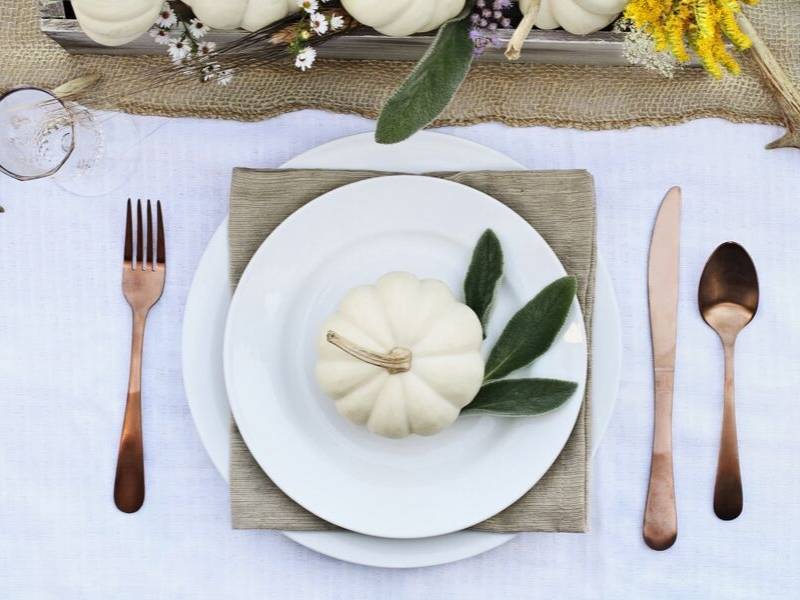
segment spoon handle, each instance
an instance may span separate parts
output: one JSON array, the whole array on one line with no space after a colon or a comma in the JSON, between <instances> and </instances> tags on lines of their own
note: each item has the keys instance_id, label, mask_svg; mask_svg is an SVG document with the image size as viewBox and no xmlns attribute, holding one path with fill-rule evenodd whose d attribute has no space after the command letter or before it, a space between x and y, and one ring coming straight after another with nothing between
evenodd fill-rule
<instances>
[{"instance_id":1,"label":"spoon handle","mask_svg":"<svg viewBox=\"0 0 800 600\"><path fill-rule=\"evenodd\" d=\"M725 371L723 417L722 430L714 497L714 512L720 519L729 520L735 519L741 514L743 506L743 496L740 469L735 411L734 374L734 342L723 342L725 358Z\"/></svg>"},{"instance_id":2,"label":"spoon handle","mask_svg":"<svg viewBox=\"0 0 800 600\"><path fill-rule=\"evenodd\" d=\"M674 382L672 370L657 370L655 374L655 413L653 447L650 477L644 517L643 536L648 546L655 550L665 550L673 545L677 537L677 515L673 468L672 443L672 406Z\"/></svg>"}]
</instances>

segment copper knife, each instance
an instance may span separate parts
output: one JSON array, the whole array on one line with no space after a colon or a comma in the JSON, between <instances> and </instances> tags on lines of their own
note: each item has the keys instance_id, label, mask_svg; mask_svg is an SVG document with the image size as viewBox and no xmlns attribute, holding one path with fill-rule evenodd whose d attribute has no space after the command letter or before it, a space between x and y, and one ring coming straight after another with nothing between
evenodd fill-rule
<instances>
[{"instance_id":1,"label":"copper knife","mask_svg":"<svg viewBox=\"0 0 800 600\"><path fill-rule=\"evenodd\" d=\"M681 189L673 186L666 194L659 210L653 231L649 255L648 278L648 289L654 373L655 411L652 455L649 485L644 517L643 536L648 546L656 550L664 550L672 546L677 537L677 518L672 455L672 412L676 348L679 265Z\"/></svg>"}]
</instances>

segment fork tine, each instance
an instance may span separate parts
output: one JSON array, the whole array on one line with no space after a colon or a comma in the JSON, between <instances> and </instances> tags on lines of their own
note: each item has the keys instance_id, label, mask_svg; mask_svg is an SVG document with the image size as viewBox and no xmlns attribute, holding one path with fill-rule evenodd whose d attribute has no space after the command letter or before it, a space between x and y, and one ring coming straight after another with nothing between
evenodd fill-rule
<instances>
[{"instance_id":1,"label":"fork tine","mask_svg":"<svg viewBox=\"0 0 800 600\"><path fill-rule=\"evenodd\" d=\"M155 266L153 262L153 233L152 220L151 203L149 199L147 201L147 208L146 212L147 220L146 252L146 260L145 267L146 269L155 270Z\"/></svg>"},{"instance_id":2,"label":"fork tine","mask_svg":"<svg viewBox=\"0 0 800 600\"><path fill-rule=\"evenodd\" d=\"M165 249L165 239L164 228L161 205L160 201L157 201L157 240L156 259L158 264L162 266L165 265L166 258Z\"/></svg>"},{"instance_id":3,"label":"fork tine","mask_svg":"<svg viewBox=\"0 0 800 600\"><path fill-rule=\"evenodd\" d=\"M124 245L124 262L132 262L132 220L131 201L129 197L127 205Z\"/></svg>"},{"instance_id":4,"label":"fork tine","mask_svg":"<svg viewBox=\"0 0 800 600\"><path fill-rule=\"evenodd\" d=\"M143 224L142 215L141 200L139 199L137 203L136 250L136 258L137 262L135 268L143 269L143 252L144 248L143 241Z\"/></svg>"}]
</instances>

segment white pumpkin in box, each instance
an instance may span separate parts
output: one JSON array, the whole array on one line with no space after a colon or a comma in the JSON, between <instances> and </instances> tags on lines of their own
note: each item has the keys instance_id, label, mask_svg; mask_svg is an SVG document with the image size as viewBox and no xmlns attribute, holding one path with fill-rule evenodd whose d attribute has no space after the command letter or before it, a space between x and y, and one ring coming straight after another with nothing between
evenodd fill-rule
<instances>
[{"instance_id":1,"label":"white pumpkin in box","mask_svg":"<svg viewBox=\"0 0 800 600\"><path fill-rule=\"evenodd\" d=\"M408 273L396 272L381 277L375 285L357 287L346 294L337 312L324 324L318 343L317 380L323 391L335 400L337 411L354 423L365 426L372 432L386 437L399 438L413 434L430 435L453 423L463 407L470 403L480 389L484 374L484 363L479 351L484 337L479 319L469 307L455 299L446 284L438 280L420 279Z\"/></svg>"},{"instance_id":2,"label":"white pumpkin in box","mask_svg":"<svg viewBox=\"0 0 800 600\"><path fill-rule=\"evenodd\" d=\"M602 29L614 21L627 4L629 0L520 0L519 6L524 15L539 6L538 14L534 22L535 26L542 29L554 29L560 27L569 32L578 35L584 35Z\"/></svg>"},{"instance_id":3,"label":"white pumpkin in box","mask_svg":"<svg viewBox=\"0 0 800 600\"><path fill-rule=\"evenodd\" d=\"M415 33L431 31L436 29L446 21L456 16L465 7L465 0L342 0L342 5L352 17L362 24L369 26L388 36L407 36Z\"/></svg>"},{"instance_id":4,"label":"white pumpkin in box","mask_svg":"<svg viewBox=\"0 0 800 600\"><path fill-rule=\"evenodd\" d=\"M151 28L155 21L163 2L162 0L72 0L71 4L82 30L90 38L100 44L108 46L117 46L125 44L137 38Z\"/></svg>"},{"instance_id":5,"label":"white pumpkin in box","mask_svg":"<svg viewBox=\"0 0 800 600\"><path fill-rule=\"evenodd\" d=\"M183 0L186 4L190 6L198 19L208 26L215 29L229 29L242 28L249 31L255 31L298 11L299 7L296 0Z\"/></svg>"}]
</instances>

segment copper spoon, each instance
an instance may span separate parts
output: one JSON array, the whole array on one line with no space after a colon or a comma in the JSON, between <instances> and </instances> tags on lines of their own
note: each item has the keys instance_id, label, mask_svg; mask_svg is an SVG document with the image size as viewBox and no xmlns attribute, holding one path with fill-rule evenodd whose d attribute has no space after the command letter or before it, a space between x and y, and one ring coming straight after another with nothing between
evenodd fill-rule
<instances>
[{"instance_id":1,"label":"copper spoon","mask_svg":"<svg viewBox=\"0 0 800 600\"><path fill-rule=\"evenodd\" d=\"M752 260L743 247L732 241L719 246L708 259L700 280L698 298L700 312L706 323L719 334L723 345L725 364L723 419L714 497L714 512L721 520L733 520L742 513L743 501L734 402L734 349L737 335L755 316L759 300L759 288L756 270Z\"/></svg>"}]
</instances>

